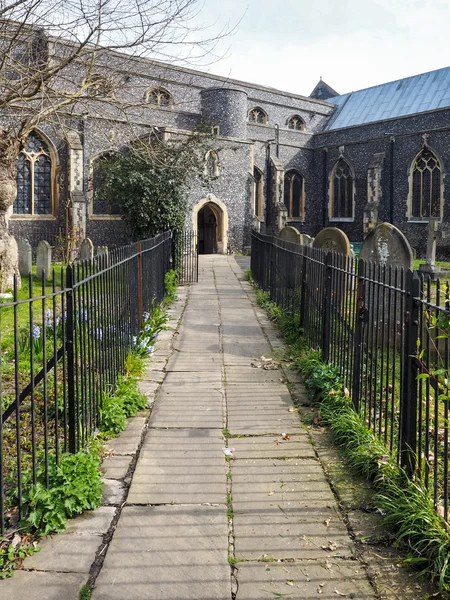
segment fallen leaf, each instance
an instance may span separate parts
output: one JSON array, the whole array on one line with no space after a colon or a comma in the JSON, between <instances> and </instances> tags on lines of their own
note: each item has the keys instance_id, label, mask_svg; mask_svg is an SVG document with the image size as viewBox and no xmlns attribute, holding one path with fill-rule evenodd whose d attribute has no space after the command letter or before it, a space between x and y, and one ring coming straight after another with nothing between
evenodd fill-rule
<instances>
[{"instance_id":1,"label":"fallen leaf","mask_svg":"<svg viewBox=\"0 0 450 600\"><path fill-rule=\"evenodd\" d=\"M287 580L286 583L287 585L291 586L295 585L294 584L293 580Z\"/></svg>"},{"instance_id":2,"label":"fallen leaf","mask_svg":"<svg viewBox=\"0 0 450 600\"><path fill-rule=\"evenodd\" d=\"M347 597L347 594L339 592L336 588L334 591L337 595L344 597Z\"/></svg>"},{"instance_id":3,"label":"fallen leaf","mask_svg":"<svg viewBox=\"0 0 450 600\"><path fill-rule=\"evenodd\" d=\"M13 538L11 545L15 548L18 546L22 539L20 535L16 533Z\"/></svg>"},{"instance_id":4,"label":"fallen leaf","mask_svg":"<svg viewBox=\"0 0 450 600\"><path fill-rule=\"evenodd\" d=\"M338 547L339 546L335 543L330 541L329 540L328 545L320 547L324 550L329 551L335 551Z\"/></svg>"},{"instance_id":5,"label":"fallen leaf","mask_svg":"<svg viewBox=\"0 0 450 600\"><path fill-rule=\"evenodd\" d=\"M331 526L330 525L331 518L328 518L324 520L324 525L327 527Z\"/></svg>"}]
</instances>

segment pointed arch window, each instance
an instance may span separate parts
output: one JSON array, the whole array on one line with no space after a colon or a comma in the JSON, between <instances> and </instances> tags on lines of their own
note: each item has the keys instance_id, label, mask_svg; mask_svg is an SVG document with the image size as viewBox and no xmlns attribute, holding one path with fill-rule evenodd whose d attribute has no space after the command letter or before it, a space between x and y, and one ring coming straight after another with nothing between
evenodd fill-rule
<instances>
[{"instance_id":1,"label":"pointed arch window","mask_svg":"<svg viewBox=\"0 0 450 600\"><path fill-rule=\"evenodd\" d=\"M251 109L248 114L248 119L249 123L267 124L268 120L267 115L261 108L257 107Z\"/></svg>"},{"instance_id":2,"label":"pointed arch window","mask_svg":"<svg viewBox=\"0 0 450 600\"><path fill-rule=\"evenodd\" d=\"M291 129L299 131L304 131L306 127L305 120L304 122L303 118L298 115L293 115L288 119L287 124L288 128Z\"/></svg>"},{"instance_id":3,"label":"pointed arch window","mask_svg":"<svg viewBox=\"0 0 450 600\"><path fill-rule=\"evenodd\" d=\"M261 170L254 166L253 177L253 211L254 215L260 219L264 219L264 201L263 192L264 180L264 176Z\"/></svg>"},{"instance_id":4,"label":"pointed arch window","mask_svg":"<svg viewBox=\"0 0 450 600\"><path fill-rule=\"evenodd\" d=\"M163 88L159 87L148 91L146 95L146 102L155 106L165 107L173 104L173 97L168 91Z\"/></svg>"},{"instance_id":5,"label":"pointed arch window","mask_svg":"<svg viewBox=\"0 0 450 600\"><path fill-rule=\"evenodd\" d=\"M51 153L48 145L43 138L36 132L32 132L29 136L26 144L16 160L16 175L17 193L13 208L13 213L21 215L47 215L52 214L53 203L52 192L52 180L53 174Z\"/></svg>"},{"instance_id":6,"label":"pointed arch window","mask_svg":"<svg viewBox=\"0 0 450 600\"><path fill-rule=\"evenodd\" d=\"M331 175L331 181L330 194L331 198L330 207L330 219L354 219L354 175L352 169L345 159L341 157L335 165Z\"/></svg>"},{"instance_id":7,"label":"pointed arch window","mask_svg":"<svg viewBox=\"0 0 450 600\"><path fill-rule=\"evenodd\" d=\"M428 147L424 147L415 159L412 166L411 179L411 217L414 218L424 219L432 217L440 218L442 215L442 171L439 159Z\"/></svg>"},{"instance_id":8,"label":"pointed arch window","mask_svg":"<svg viewBox=\"0 0 450 600\"><path fill-rule=\"evenodd\" d=\"M107 199L102 193L102 186L105 175L105 171L108 167L108 162L114 159L114 152L108 151L95 158L91 164L90 182L91 186L92 208L92 214L102 216L117 216L121 214L120 204L117 199L113 200Z\"/></svg>"},{"instance_id":9,"label":"pointed arch window","mask_svg":"<svg viewBox=\"0 0 450 600\"><path fill-rule=\"evenodd\" d=\"M302 220L304 219L304 179L296 170L291 170L286 173L284 179L284 202L288 210L288 217L293 218L298 218Z\"/></svg>"}]
</instances>

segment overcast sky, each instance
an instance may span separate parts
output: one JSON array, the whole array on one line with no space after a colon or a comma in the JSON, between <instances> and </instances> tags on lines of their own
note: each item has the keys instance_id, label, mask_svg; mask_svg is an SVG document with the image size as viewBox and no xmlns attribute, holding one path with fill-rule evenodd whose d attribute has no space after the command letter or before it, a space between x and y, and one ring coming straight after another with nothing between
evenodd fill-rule
<instances>
[{"instance_id":1,"label":"overcast sky","mask_svg":"<svg viewBox=\"0 0 450 600\"><path fill-rule=\"evenodd\" d=\"M450 2L442 0L204 0L200 18L205 22L237 24L235 33L219 43L216 52L224 57L209 67L209 72L308 96L320 77L340 93L356 90L450 65Z\"/></svg>"}]
</instances>

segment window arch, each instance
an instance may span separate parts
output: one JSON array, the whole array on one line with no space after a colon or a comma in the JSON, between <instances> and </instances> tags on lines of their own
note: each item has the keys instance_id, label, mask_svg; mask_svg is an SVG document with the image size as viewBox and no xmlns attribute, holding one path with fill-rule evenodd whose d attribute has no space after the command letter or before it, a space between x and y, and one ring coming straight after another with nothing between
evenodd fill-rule
<instances>
[{"instance_id":1,"label":"window arch","mask_svg":"<svg viewBox=\"0 0 450 600\"><path fill-rule=\"evenodd\" d=\"M45 139L39 132L33 131L29 135L26 143L16 161L16 174L17 194L13 206L13 214L24 215L53 215L53 191L55 160L54 153Z\"/></svg>"},{"instance_id":2,"label":"window arch","mask_svg":"<svg viewBox=\"0 0 450 600\"><path fill-rule=\"evenodd\" d=\"M173 104L173 97L165 88L160 87L149 90L146 94L146 102L155 106L161 106L159 107L169 106Z\"/></svg>"},{"instance_id":3,"label":"window arch","mask_svg":"<svg viewBox=\"0 0 450 600\"><path fill-rule=\"evenodd\" d=\"M334 167L331 174L330 189L330 219L354 219L354 175L353 170L342 156L337 162Z\"/></svg>"},{"instance_id":4,"label":"window arch","mask_svg":"<svg viewBox=\"0 0 450 600\"><path fill-rule=\"evenodd\" d=\"M95 215L108 217L109 216L117 216L121 214L120 203L116 200L111 201L103 198L101 194L101 188L104 176L104 169L107 168L107 163L114 158L115 152L113 151L107 151L95 157L91 162L90 175L90 192L92 207L92 214Z\"/></svg>"},{"instance_id":5,"label":"window arch","mask_svg":"<svg viewBox=\"0 0 450 600\"><path fill-rule=\"evenodd\" d=\"M250 123L267 124L268 120L267 115L264 110L258 107L254 107L256 108L251 109L248 114L248 120Z\"/></svg>"},{"instance_id":6,"label":"window arch","mask_svg":"<svg viewBox=\"0 0 450 600\"><path fill-rule=\"evenodd\" d=\"M292 115L287 121L287 125L289 129L291 129L299 131L304 131L306 127L306 125L304 119L298 115Z\"/></svg>"},{"instance_id":7,"label":"window arch","mask_svg":"<svg viewBox=\"0 0 450 600\"><path fill-rule=\"evenodd\" d=\"M288 217L295 218L304 219L304 179L296 170L291 170L286 173L284 179L284 202L288 210Z\"/></svg>"},{"instance_id":8,"label":"window arch","mask_svg":"<svg viewBox=\"0 0 450 600\"><path fill-rule=\"evenodd\" d=\"M260 219L264 219L264 198L263 194L264 184L264 176L263 172L256 167L254 167L253 174L252 192L253 202L253 214Z\"/></svg>"},{"instance_id":9,"label":"window arch","mask_svg":"<svg viewBox=\"0 0 450 600\"><path fill-rule=\"evenodd\" d=\"M211 150L206 153L205 158L205 167L204 172L205 176L210 178L214 178L218 177L220 173L218 157L215 151Z\"/></svg>"},{"instance_id":10,"label":"window arch","mask_svg":"<svg viewBox=\"0 0 450 600\"><path fill-rule=\"evenodd\" d=\"M412 164L410 182L410 217L422 219L433 217L441 218L442 214L442 198L443 186L442 182L443 176L440 162L436 154L426 146L425 146L416 157Z\"/></svg>"}]
</instances>

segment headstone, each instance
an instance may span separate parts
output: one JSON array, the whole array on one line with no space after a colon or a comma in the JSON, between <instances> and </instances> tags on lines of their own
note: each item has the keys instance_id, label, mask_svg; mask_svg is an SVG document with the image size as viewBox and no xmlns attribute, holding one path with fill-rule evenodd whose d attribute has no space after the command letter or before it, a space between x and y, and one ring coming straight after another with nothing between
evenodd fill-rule
<instances>
[{"instance_id":1,"label":"headstone","mask_svg":"<svg viewBox=\"0 0 450 600\"><path fill-rule=\"evenodd\" d=\"M386 266L401 267L405 269L413 269L413 256L410 244L402 232L392 224L388 223L382 223L369 233L363 243L358 258Z\"/></svg>"},{"instance_id":2,"label":"headstone","mask_svg":"<svg viewBox=\"0 0 450 600\"><path fill-rule=\"evenodd\" d=\"M92 260L92 259L94 255L94 247L92 241L88 238L84 238L82 242L81 241L79 256L80 260Z\"/></svg>"},{"instance_id":3,"label":"headstone","mask_svg":"<svg viewBox=\"0 0 450 600\"><path fill-rule=\"evenodd\" d=\"M278 237L281 239L285 241L292 242L297 244L301 244L300 239L301 234L300 233L295 227L289 226L285 226L280 232Z\"/></svg>"},{"instance_id":4,"label":"headstone","mask_svg":"<svg viewBox=\"0 0 450 600\"><path fill-rule=\"evenodd\" d=\"M51 263L52 253L50 244L47 241L43 240L38 243L36 254L36 275L41 278L44 271L47 279L50 278L51 270Z\"/></svg>"},{"instance_id":5,"label":"headstone","mask_svg":"<svg viewBox=\"0 0 450 600\"><path fill-rule=\"evenodd\" d=\"M436 247L437 239L441 239L445 238L445 232L439 230L439 218L430 218L428 224L427 241L426 264L421 264L419 267L419 271L427 275L432 279L435 279L446 275L446 272L436 265Z\"/></svg>"},{"instance_id":6,"label":"headstone","mask_svg":"<svg viewBox=\"0 0 450 600\"><path fill-rule=\"evenodd\" d=\"M32 249L30 244L27 239L21 238L17 239L19 262L19 270L20 274L27 277L32 270Z\"/></svg>"},{"instance_id":7,"label":"headstone","mask_svg":"<svg viewBox=\"0 0 450 600\"><path fill-rule=\"evenodd\" d=\"M315 239L307 234L300 233L300 244L304 246L312 246Z\"/></svg>"},{"instance_id":8,"label":"headstone","mask_svg":"<svg viewBox=\"0 0 450 600\"><path fill-rule=\"evenodd\" d=\"M101 260L104 266L108 266L109 252L108 247L106 246L98 246L96 250L96 258L97 260Z\"/></svg>"},{"instance_id":9,"label":"headstone","mask_svg":"<svg viewBox=\"0 0 450 600\"><path fill-rule=\"evenodd\" d=\"M341 230L337 228L333 228L326 228L320 231L314 239L313 246L315 248L332 251L349 256L350 254L350 243L346 234Z\"/></svg>"}]
</instances>

